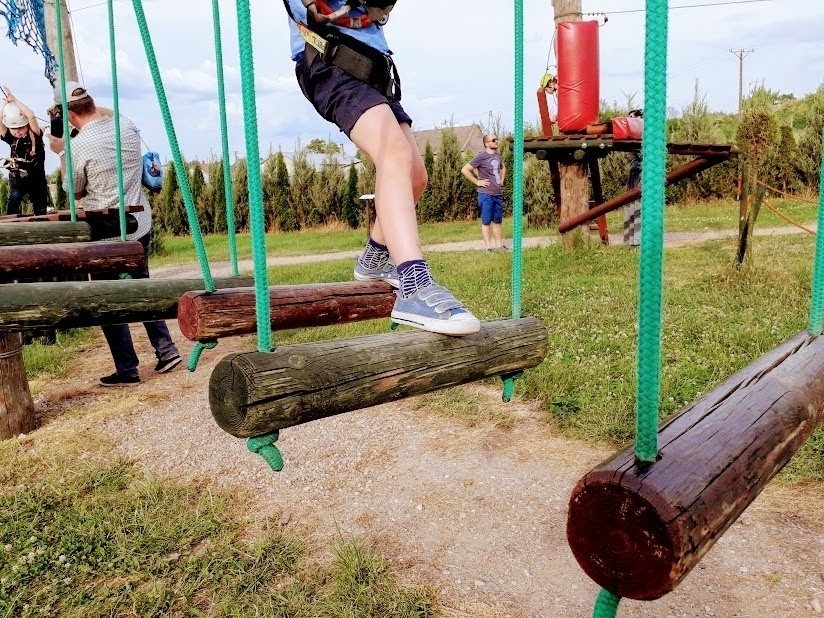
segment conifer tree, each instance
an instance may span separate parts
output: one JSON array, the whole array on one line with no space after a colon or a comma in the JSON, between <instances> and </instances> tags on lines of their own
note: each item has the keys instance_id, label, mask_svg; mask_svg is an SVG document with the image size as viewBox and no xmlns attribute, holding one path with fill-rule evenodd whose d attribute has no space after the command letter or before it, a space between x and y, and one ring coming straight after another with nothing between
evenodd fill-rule
<instances>
[{"instance_id":1,"label":"conifer tree","mask_svg":"<svg viewBox=\"0 0 824 618\"><path fill-rule=\"evenodd\" d=\"M361 208L358 191L358 171L353 163L349 168L347 184L343 205L343 220L353 229L359 227L361 216Z\"/></svg>"}]
</instances>

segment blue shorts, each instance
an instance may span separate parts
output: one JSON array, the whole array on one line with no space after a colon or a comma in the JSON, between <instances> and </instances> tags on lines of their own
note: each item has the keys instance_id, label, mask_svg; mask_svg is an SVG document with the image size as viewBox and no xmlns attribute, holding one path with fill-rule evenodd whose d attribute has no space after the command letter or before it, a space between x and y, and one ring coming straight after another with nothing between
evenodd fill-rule
<instances>
[{"instance_id":1,"label":"blue shorts","mask_svg":"<svg viewBox=\"0 0 824 618\"><path fill-rule=\"evenodd\" d=\"M488 225L491 223L501 224L503 219L503 199L502 195L491 195L483 193L478 193L478 203L482 225Z\"/></svg>"},{"instance_id":2,"label":"blue shorts","mask_svg":"<svg viewBox=\"0 0 824 618\"><path fill-rule=\"evenodd\" d=\"M335 65L325 62L321 56L317 55L308 67L305 58L296 62L295 70L299 85L304 95L324 119L335 124L349 137L352 129L361 116L368 110L380 104L388 104L399 124L412 125L412 120L403 109L398 100L391 100L374 88L359 80Z\"/></svg>"}]
</instances>

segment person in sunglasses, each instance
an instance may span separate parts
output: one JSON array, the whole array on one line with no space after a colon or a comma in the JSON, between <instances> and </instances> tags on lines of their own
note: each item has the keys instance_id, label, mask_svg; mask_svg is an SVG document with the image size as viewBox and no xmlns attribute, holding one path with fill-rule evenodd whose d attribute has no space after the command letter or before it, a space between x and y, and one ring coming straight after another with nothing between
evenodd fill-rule
<instances>
[{"instance_id":1,"label":"person in sunglasses","mask_svg":"<svg viewBox=\"0 0 824 618\"><path fill-rule=\"evenodd\" d=\"M483 137L484 151L480 152L468 163L464 165L461 171L464 176L476 185L478 194L478 203L481 220L482 237L487 251L505 251L509 249L502 242L503 200L503 193L502 189L506 174L506 168L498 151L499 139L493 134L488 134Z\"/></svg>"}]
</instances>

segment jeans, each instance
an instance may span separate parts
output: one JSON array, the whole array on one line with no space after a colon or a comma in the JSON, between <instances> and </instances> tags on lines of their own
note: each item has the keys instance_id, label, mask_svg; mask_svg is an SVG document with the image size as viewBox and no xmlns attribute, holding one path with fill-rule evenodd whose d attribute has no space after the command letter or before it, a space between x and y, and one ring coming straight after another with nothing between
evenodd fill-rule
<instances>
[{"instance_id":1,"label":"jeans","mask_svg":"<svg viewBox=\"0 0 824 618\"><path fill-rule=\"evenodd\" d=\"M139 360L135 351L128 323L115 325L103 325L102 329L109 347L118 375L131 377L138 375ZM156 356L158 360L165 360L180 355L173 341L165 321L144 322L144 326ZM145 266L131 274L133 279L149 278L148 266ZM139 239L147 253L151 237L151 232ZM97 280L117 279L117 276L101 276L92 277Z\"/></svg>"},{"instance_id":2,"label":"jeans","mask_svg":"<svg viewBox=\"0 0 824 618\"><path fill-rule=\"evenodd\" d=\"M20 215L20 207L26 195L28 194L33 205L35 215L42 215L46 214L48 205L48 190L44 181L42 185L33 181L28 182L12 182L11 184L6 214L13 215Z\"/></svg>"}]
</instances>

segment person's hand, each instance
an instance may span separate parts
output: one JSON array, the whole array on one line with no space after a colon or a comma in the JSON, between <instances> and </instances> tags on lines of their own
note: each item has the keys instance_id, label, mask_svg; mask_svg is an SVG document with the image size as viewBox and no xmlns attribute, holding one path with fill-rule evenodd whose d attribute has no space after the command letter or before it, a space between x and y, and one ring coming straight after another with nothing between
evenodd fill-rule
<instances>
[{"instance_id":1,"label":"person's hand","mask_svg":"<svg viewBox=\"0 0 824 618\"><path fill-rule=\"evenodd\" d=\"M5 94L3 100L5 104L12 103L16 103L17 100L15 96L8 86L4 84L2 87Z\"/></svg>"},{"instance_id":2,"label":"person's hand","mask_svg":"<svg viewBox=\"0 0 824 618\"><path fill-rule=\"evenodd\" d=\"M490 185L490 181L487 179L481 179L483 180L479 180L476 184L477 187L484 188L488 187Z\"/></svg>"},{"instance_id":3,"label":"person's hand","mask_svg":"<svg viewBox=\"0 0 824 618\"><path fill-rule=\"evenodd\" d=\"M48 135L49 141L49 146L51 151L57 154L64 152L65 148L65 144L64 139L55 137L51 135Z\"/></svg>"}]
</instances>

